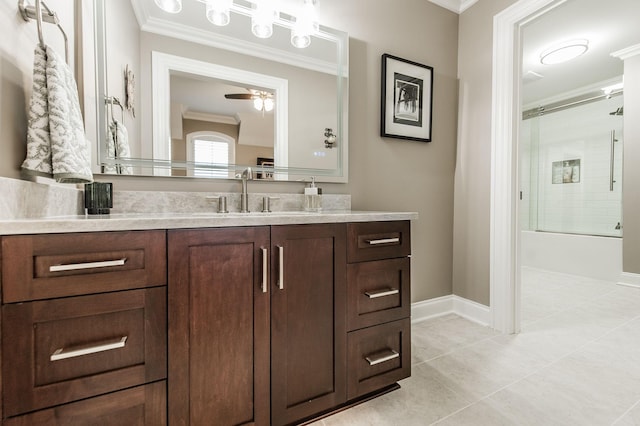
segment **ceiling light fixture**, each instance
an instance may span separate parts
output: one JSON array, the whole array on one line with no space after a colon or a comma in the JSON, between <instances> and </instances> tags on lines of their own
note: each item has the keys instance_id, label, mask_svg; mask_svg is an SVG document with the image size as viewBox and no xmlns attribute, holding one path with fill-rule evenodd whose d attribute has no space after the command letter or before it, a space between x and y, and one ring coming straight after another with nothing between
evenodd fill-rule
<instances>
[{"instance_id":1,"label":"ceiling light fixture","mask_svg":"<svg viewBox=\"0 0 640 426\"><path fill-rule=\"evenodd\" d=\"M274 24L287 28L291 31L291 44L298 48L307 48L311 43L311 39L319 30L319 25L316 8L319 0L297 0L302 3L295 13L281 13L276 8L275 0L196 0L205 4L205 10L206 18L213 24L217 26L227 26L231 20L231 12L251 17L251 31L257 38L268 38L272 36ZM154 0L155 4L161 9L169 13L179 13L182 9L182 0Z\"/></svg>"},{"instance_id":2,"label":"ceiling light fixture","mask_svg":"<svg viewBox=\"0 0 640 426\"><path fill-rule=\"evenodd\" d=\"M540 61L542 64L549 65L563 63L578 57L587 52L589 47L589 41L585 39L574 39L559 43L544 51L540 55Z\"/></svg>"}]
</instances>

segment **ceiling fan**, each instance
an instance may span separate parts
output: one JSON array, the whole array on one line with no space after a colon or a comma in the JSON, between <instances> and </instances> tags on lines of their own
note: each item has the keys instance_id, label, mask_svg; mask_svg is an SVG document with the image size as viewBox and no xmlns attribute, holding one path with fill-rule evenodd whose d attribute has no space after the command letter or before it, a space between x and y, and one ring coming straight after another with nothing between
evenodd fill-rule
<instances>
[{"instance_id":1,"label":"ceiling fan","mask_svg":"<svg viewBox=\"0 0 640 426\"><path fill-rule=\"evenodd\" d=\"M273 110L274 104L273 93L265 91L252 89L247 89L250 93L237 93L225 94L225 98L235 100L253 100L254 108L259 111L269 111Z\"/></svg>"}]
</instances>

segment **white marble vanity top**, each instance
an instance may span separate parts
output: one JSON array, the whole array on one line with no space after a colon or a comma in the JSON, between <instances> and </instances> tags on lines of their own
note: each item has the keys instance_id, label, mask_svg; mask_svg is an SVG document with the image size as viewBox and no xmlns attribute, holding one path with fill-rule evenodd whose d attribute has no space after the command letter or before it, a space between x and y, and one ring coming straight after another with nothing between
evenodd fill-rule
<instances>
[{"instance_id":1,"label":"white marble vanity top","mask_svg":"<svg viewBox=\"0 0 640 426\"><path fill-rule=\"evenodd\" d=\"M0 220L0 235L108 231L163 229L252 226L324 223L407 220L414 220L418 218L418 214L414 212L395 212L328 210L319 212L308 212L298 211L261 213L257 212L247 213L161 213L155 214L147 213L73 216L66 216L26 219Z\"/></svg>"}]
</instances>

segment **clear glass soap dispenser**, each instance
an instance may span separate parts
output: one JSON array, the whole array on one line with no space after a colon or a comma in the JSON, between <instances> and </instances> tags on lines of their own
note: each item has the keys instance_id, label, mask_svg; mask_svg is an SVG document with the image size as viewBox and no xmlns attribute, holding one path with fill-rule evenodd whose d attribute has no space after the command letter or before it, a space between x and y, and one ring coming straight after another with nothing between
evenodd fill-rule
<instances>
[{"instance_id":1,"label":"clear glass soap dispenser","mask_svg":"<svg viewBox=\"0 0 640 426\"><path fill-rule=\"evenodd\" d=\"M315 177L311 177L311 182L309 186L305 188L304 193L304 210L310 212L319 212L322 208L322 190L316 186L315 181Z\"/></svg>"}]
</instances>

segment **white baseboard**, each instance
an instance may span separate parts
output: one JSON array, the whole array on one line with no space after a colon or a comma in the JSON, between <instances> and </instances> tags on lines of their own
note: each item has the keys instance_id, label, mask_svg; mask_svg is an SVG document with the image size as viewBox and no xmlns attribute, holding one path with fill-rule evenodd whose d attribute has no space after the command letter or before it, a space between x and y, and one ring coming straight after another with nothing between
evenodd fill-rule
<instances>
[{"instance_id":1,"label":"white baseboard","mask_svg":"<svg viewBox=\"0 0 640 426\"><path fill-rule=\"evenodd\" d=\"M619 286L620 285L640 288L640 274L630 273L626 272L622 272L618 281Z\"/></svg>"},{"instance_id":2,"label":"white baseboard","mask_svg":"<svg viewBox=\"0 0 640 426\"><path fill-rule=\"evenodd\" d=\"M454 295L449 295L419 302L413 303L411 307L411 311L412 323L417 323L429 319L449 314L455 314L485 326L489 326L491 319L490 312L490 308L486 306L470 300Z\"/></svg>"}]
</instances>

